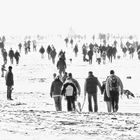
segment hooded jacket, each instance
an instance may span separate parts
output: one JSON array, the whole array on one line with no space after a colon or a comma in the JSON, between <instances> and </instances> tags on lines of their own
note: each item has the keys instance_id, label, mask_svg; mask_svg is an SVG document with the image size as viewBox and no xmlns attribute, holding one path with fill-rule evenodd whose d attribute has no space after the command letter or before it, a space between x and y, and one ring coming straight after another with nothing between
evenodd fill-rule
<instances>
[{"instance_id":1,"label":"hooded jacket","mask_svg":"<svg viewBox=\"0 0 140 140\"><path fill-rule=\"evenodd\" d=\"M123 85L121 79L117 76L113 74L112 74L107 78L106 83L106 88L105 86L106 90L107 96L110 97L110 88L111 76L115 76L117 78L117 82L118 88L116 90L119 92L120 91L122 95L123 89Z\"/></svg>"},{"instance_id":2,"label":"hooded jacket","mask_svg":"<svg viewBox=\"0 0 140 140\"><path fill-rule=\"evenodd\" d=\"M62 90L62 95L67 96L67 87L69 86L73 87L73 92L72 96L77 96L77 90L75 85L72 81L71 79L67 79L63 85Z\"/></svg>"}]
</instances>

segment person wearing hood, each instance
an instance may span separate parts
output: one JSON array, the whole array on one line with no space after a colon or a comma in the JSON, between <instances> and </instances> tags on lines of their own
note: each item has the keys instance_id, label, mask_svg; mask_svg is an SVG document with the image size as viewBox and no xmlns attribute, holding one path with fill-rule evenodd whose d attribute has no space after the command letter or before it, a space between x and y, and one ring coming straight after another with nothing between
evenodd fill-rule
<instances>
[{"instance_id":1,"label":"person wearing hood","mask_svg":"<svg viewBox=\"0 0 140 140\"><path fill-rule=\"evenodd\" d=\"M75 85L69 77L68 77L63 85L62 89L62 93L61 91L62 95L64 95L67 102L67 110L70 111L75 111L75 102L77 95L77 90Z\"/></svg>"}]
</instances>

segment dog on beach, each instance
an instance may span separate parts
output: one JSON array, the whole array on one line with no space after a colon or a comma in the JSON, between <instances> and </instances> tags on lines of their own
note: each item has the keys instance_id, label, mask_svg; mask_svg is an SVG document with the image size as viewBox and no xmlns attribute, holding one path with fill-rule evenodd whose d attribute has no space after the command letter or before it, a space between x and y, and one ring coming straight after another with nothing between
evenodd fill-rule
<instances>
[{"instance_id":1,"label":"dog on beach","mask_svg":"<svg viewBox=\"0 0 140 140\"><path fill-rule=\"evenodd\" d=\"M130 97L130 96L134 98L136 96L129 90L123 90L123 94L127 96L128 100Z\"/></svg>"}]
</instances>

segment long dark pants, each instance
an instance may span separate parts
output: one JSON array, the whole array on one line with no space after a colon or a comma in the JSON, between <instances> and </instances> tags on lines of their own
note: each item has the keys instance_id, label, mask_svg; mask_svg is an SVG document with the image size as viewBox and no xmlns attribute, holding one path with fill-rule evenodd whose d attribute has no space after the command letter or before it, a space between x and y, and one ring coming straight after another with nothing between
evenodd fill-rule
<instances>
[{"instance_id":1,"label":"long dark pants","mask_svg":"<svg viewBox=\"0 0 140 140\"><path fill-rule=\"evenodd\" d=\"M18 66L19 60L19 58L16 58L16 63Z\"/></svg>"},{"instance_id":2,"label":"long dark pants","mask_svg":"<svg viewBox=\"0 0 140 140\"><path fill-rule=\"evenodd\" d=\"M61 96L52 97L54 98L54 99L56 111L62 111L62 106L61 101L62 103L62 97Z\"/></svg>"},{"instance_id":3,"label":"long dark pants","mask_svg":"<svg viewBox=\"0 0 140 140\"><path fill-rule=\"evenodd\" d=\"M97 112L98 110L97 97L97 93L91 93L93 94L88 94L88 108L89 112L93 112L92 103L92 99L93 97L94 105L94 112Z\"/></svg>"},{"instance_id":4,"label":"long dark pants","mask_svg":"<svg viewBox=\"0 0 140 140\"><path fill-rule=\"evenodd\" d=\"M12 90L12 86L7 86L7 99L13 99L11 98Z\"/></svg>"},{"instance_id":5,"label":"long dark pants","mask_svg":"<svg viewBox=\"0 0 140 140\"><path fill-rule=\"evenodd\" d=\"M110 91L111 103L113 111L113 112L117 112L119 107L118 105L119 101L119 92L117 91Z\"/></svg>"},{"instance_id":6,"label":"long dark pants","mask_svg":"<svg viewBox=\"0 0 140 140\"><path fill-rule=\"evenodd\" d=\"M67 109L68 111L72 111L75 110L75 101L73 96L68 96L66 97L67 103Z\"/></svg>"}]
</instances>

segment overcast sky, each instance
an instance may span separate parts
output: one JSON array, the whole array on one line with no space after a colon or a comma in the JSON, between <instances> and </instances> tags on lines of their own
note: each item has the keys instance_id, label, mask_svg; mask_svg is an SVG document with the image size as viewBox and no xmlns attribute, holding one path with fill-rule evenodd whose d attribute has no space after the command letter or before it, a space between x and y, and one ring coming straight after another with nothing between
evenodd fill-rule
<instances>
[{"instance_id":1,"label":"overcast sky","mask_svg":"<svg viewBox=\"0 0 140 140\"><path fill-rule=\"evenodd\" d=\"M0 29L1 33L13 34L32 33L63 32L68 31L69 27L73 27L76 31L88 33L91 32L103 32L126 33L140 33L139 27L140 25L139 15L140 11L139 4L138 0L4 0L0 0L0 6L1 4L0 10L1 16L0 25Z\"/></svg>"}]
</instances>

